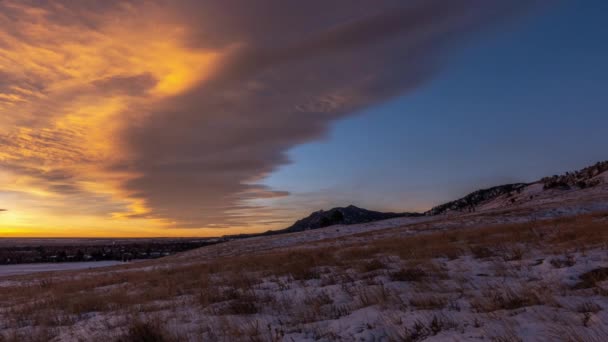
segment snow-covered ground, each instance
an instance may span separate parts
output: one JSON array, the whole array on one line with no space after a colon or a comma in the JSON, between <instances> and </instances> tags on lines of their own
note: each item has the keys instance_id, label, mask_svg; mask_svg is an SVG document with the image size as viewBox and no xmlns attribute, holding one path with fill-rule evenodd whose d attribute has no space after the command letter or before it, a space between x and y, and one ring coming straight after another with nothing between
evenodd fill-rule
<instances>
[{"instance_id":1,"label":"snow-covered ground","mask_svg":"<svg viewBox=\"0 0 608 342\"><path fill-rule=\"evenodd\" d=\"M200 292L184 292L169 300L160 300L137 307L143 317L163 327L164 331L178 340L244 341L328 341L603 341L608 335L608 281L601 279L596 283L579 286L583 274L608 267L608 253L605 245L580 250L565 248L549 252L544 248L532 249L530 245L509 242L503 249L465 253L457 257L406 258L395 255L391 249L372 257L334 265L335 261L319 262L314 274L299 273L297 269L288 274L277 273L271 268L265 271L251 265L237 272L227 265L235 259L226 259L224 266L205 276ZM93 336L104 338L109 325L119 335L122 327L129 325L130 315L119 311L87 313L70 328L59 328L58 340L75 340ZM311 250L309 246L292 247L286 253ZM290 254L278 254L276 263L291 262L283 259ZM168 271L167 276L179 276ZM346 245L353 241L341 241Z\"/></svg>"},{"instance_id":2,"label":"snow-covered ground","mask_svg":"<svg viewBox=\"0 0 608 342\"><path fill-rule=\"evenodd\" d=\"M582 189L575 187L569 190L554 189L544 190L544 185L541 183L535 183L527 186L520 191L509 194L505 194L480 205L477 209L477 211L499 210L525 208L533 208L538 209L547 206L572 207L573 209L580 206L580 210L604 210L608 209L608 202L606 199L606 193L608 193L608 172L604 172L593 179L600 180L600 184L593 187Z\"/></svg>"},{"instance_id":3,"label":"snow-covered ground","mask_svg":"<svg viewBox=\"0 0 608 342\"><path fill-rule=\"evenodd\" d=\"M538 196L534 203L487 208L481 212L433 217L400 218L358 225L336 226L296 233L230 241L162 259L107 268L2 277L0 293L0 333L6 338L59 341L133 339L142 332L164 336L165 340L192 341L526 341L605 341L608 331L608 217L608 191L562 193L559 201Z\"/></svg>"}]
</instances>

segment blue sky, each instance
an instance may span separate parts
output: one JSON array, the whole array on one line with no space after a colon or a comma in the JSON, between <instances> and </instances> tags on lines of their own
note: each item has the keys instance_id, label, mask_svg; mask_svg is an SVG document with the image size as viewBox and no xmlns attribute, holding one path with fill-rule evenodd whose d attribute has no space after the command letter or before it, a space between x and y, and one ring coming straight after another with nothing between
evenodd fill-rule
<instances>
[{"instance_id":1,"label":"blue sky","mask_svg":"<svg viewBox=\"0 0 608 342\"><path fill-rule=\"evenodd\" d=\"M325 139L296 147L289 152L292 162L267 178L264 184L293 193L288 199L282 198L275 205L290 207L305 207L304 211L352 203L374 209L403 211L421 210L480 188L508 182L533 181L543 176L579 168L608 157L606 134L608 123L606 90L608 86L608 43L608 27L605 23L608 3L601 1L562 1L511 22L477 35L461 48L443 57L445 65L435 78L414 92L365 110L353 117L335 122Z\"/></svg>"},{"instance_id":2,"label":"blue sky","mask_svg":"<svg viewBox=\"0 0 608 342\"><path fill-rule=\"evenodd\" d=\"M49 2L0 1L2 42L0 46L0 232L0 236L214 236L282 228L314 210L351 204L382 211L423 210L481 188L511 182L529 181L608 159L605 140L608 75L607 1L548 1L522 14L524 0L329 0L233 0L127 1L80 2L58 0Z\"/></svg>"}]
</instances>

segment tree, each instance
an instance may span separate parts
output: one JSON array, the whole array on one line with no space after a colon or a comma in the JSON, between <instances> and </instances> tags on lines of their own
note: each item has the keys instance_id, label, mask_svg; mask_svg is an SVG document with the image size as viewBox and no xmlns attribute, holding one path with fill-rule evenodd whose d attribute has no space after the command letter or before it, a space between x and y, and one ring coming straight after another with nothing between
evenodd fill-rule
<instances>
[{"instance_id":1,"label":"tree","mask_svg":"<svg viewBox=\"0 0 608 342\"><path fill-rule=\"evenodd\" d=\"M332 225L330 218L323 216L320 220L320 227L326 227Z\"/></svg>"},{"instance_id":2,"label":"tree","mask_svg":"<svg viewBox=\"0 0 608 342\"><path fill-rule=\"evenodd\" d=\"M342 223L344 220L344 216L342 212L338 210L337 210L332 213L331 220L334 223L332 224Z\"/></svg>"}]
</instances>

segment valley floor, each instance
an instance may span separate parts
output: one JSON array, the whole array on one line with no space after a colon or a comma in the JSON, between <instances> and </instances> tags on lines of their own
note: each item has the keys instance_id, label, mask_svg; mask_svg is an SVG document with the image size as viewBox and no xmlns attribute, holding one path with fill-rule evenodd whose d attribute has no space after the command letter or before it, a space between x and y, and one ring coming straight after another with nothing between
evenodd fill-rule
<instances>
[{"instance_id":1,"label":"valley floor","mask_svg":"<svg viewBox=\"0 0 608 342\"><path fill-rule=\"evenodd\" d=\"M207 247L163 259L107 268L0 278L0 341L200 341L513 341L605 341L608 335L608 214L601 212L554 218L536 210L538 217L529 212L472 214L455 217L395 219L362 225L340 226L286 235L246 239Z\"/></svg>"}]
</instances>

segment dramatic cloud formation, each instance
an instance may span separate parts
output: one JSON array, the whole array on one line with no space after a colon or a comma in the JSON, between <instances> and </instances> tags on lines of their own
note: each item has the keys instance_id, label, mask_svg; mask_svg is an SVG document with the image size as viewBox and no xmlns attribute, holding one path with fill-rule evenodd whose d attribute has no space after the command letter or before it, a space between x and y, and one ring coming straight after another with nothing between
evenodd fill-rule
<instances>
[{"instance_id":1,"label":"dramatic cloud formation","mask_svg":"<svg viewBox=\"0 0 608 342\"><path fill-rule=\"evenodd\" d=\"M417 87L436 71L447 48L485 23L508 15L519 6L512 2L471 0L433 1L296 1L274 0L250 1L33 1L1 1L0 11L0 200L13 203L11 224L16 231L41 225L77 228L95 227L197 228L231 227L240 229L261 227L278 219L271 209L252 205L252 200L289 195L260 185L258 181L288 161L285 152L292 147L322 136L332 121Z\"/></svg>"}]
</instances>

